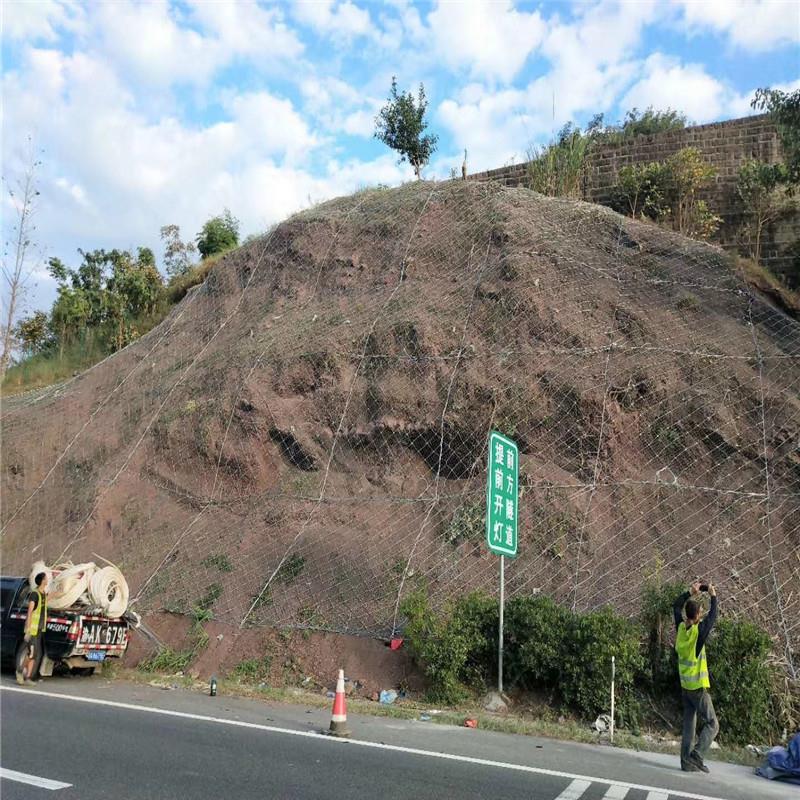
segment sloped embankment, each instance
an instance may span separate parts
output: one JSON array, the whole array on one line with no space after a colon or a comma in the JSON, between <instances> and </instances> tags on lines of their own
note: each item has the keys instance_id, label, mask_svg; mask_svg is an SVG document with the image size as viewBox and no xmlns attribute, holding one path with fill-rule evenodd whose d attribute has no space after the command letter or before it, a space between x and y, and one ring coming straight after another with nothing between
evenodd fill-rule
<instances>
[{"instance_id":1,"label":"sloped embankment","mask_svg":"<svg viewBox=\"0 0 800 800\"><path fill-rule=\"evenodd\" d=\"M492 427L513 436L522 448L521 556L506 569L509 592L542 590L582 609L609 602L634 613L643 579L713 575L728 608L754 614L771 628L784 650L800 638L800 455L800 333L798 323L751 295L720 251L592 206L484 184L453 182L363 192L301 213L226 258L147 337L68 383L6 402L3 413L3 529L6 569L23 569L35 556L83 558L97 552L121 562L142 609L207 610L220 620L245 625L288 624L381 635L396 627L398 599L423 578L441 602L475 587L494 588L497 565L481 543L485 442Z\"/></svg>"}]
</instances>

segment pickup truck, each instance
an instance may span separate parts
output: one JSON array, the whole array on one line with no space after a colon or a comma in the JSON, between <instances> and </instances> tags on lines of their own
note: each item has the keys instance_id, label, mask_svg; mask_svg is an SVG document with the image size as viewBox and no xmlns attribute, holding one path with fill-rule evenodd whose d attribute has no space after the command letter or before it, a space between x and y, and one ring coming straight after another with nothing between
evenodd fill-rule
<instances>
[{"instance_id":1,"label":"pickup truck","mask_svg":"<svg viewBox=\"0 0 800 800\"><path fill-rule=\"evenodd\" d=\"M128 647L130 621L126 615L116 620L94 613L88 613L90 609L75 607L70 609L48 610L42 658L34 667L33 676L51 676L55 666L63 666L79 674L92 674L99 663L111 658L120 658ZM0 577L0 652L3 664L21 671L25 653L24 630L30 591L27 577Z\"/></svg>"}]
</instances>

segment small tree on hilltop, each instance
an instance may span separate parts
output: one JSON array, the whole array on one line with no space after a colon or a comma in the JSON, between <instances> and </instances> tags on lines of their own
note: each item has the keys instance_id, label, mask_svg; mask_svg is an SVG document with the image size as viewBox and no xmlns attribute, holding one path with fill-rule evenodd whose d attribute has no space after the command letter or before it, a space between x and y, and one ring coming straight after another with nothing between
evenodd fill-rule
<instances>
[{"instance_id":1,"label":"small tree on hilltop","mask_svg":"<svg viewBox=\"0 0 800 800\"><path fill-rule=\"evenodd\" d=\"M15 327L14 334L25 356L31 356L43 350L48 343L50 335L49 326L49 317L47 313L40 310L31 315L20 320Z\"/></svg>"},{"instance_id":2,"label":"small tree on hilltop","mask_svg":"<svg viewBox=\"0 0 800 800\"><path fill-rule=\"evenodd\" d=\"M226 209L223 214L213 217L206 222L197 237L197 248L203 258L224 252L238 246L239 240L239 220L232 216L230 210Z\"/></svg>"},{"instance_id":3,"label":"small tree on hilltop","mask_svg":"<svg viewBox=\"0 0 800 800\"><path fill-rule=\"evenodd\" d=\"M413 168L417 178L421 179L421 169L429 162L431 155L435 152L438 139L437 135L424 133L427 127L425 116L428 105L423 83L420 83L417 98L410 92L398 93L396 77L393 76L390 94L387 102L376 117L374 136L400 155L398 163L408 162Z\"/></svg>"},{"instance_id":4,"label":"small tree on hilltop","mask_svg":"<svg viewBox=\"0 0 800 800\"><path fill-rule=\"evenodd\" d=\"M750 105L755 109L767 112L775 123L782 143L787 171L787 183L797 185L800 181L800 89L790 93L767 88L760 88L756 92Z\"/></svg>"},{"instance_id":5,"label":"small tree on hilltop","mask_svg":"<svg viewBox=\"0 0 800 800\"><path fill-rule=\"evenodd\" d=\"M185 274L191 269L197 249L194 243L190 242L184 243L180 237L180 227L175 224L161 226L160 234L164 247L164 261L167 274L170 278Z\"/></svg>"},{"instance_id":6,"label":"small tree on hilltop","mask_svg":"<svg viewBox=\"0 0 800 800\"><path fill-rule=\"evenodd\" d=\"M763 234L766 227L793 211L798 206L787 186L787 168L781 164L768 164L754 160L748 160L740 169L737 182L737 192L748 215L742 225L741 234L750 256L756 263L760 263Z\"/></svg>"}]
</instances>

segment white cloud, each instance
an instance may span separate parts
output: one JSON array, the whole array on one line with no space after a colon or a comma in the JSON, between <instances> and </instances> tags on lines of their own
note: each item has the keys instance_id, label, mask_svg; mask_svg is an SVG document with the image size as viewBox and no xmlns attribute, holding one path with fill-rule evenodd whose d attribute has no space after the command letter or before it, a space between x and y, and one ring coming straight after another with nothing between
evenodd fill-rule
<instances>
[{"instance_id":1,"label":"white cloud","mask_svg":"<svg viewBox=\"0 0 800 800\"><path fill-rule=\"evenodd\" d=\"M166 85L207 81L220 64L220 54L215 42L196 31L179 25L169 4L164 0L141 4L125 0L112 3L100 3L95 7L92 22L98 40L109 61L117 65L120 73L141 83Z\"/></svg>"},{"instance_id":2,"label":"white cloud","mask_svg":"<svg viewBox=\"0 0 800 800\"><path fill-rule=\"evenodd\" d=\"M150 87L167 87L183 84L205 85L221 69L239 59L247 59L258 71L269 68L283 70L294 68L303 51L302 43L283 21L280 8L265 9L254 2L221 3L192 0L186 12L165 0L138 3L131 0L117 0L113 3L97 3L90 19L93 35L106 60L130 81Z\"/></svg>"},{"instance_id":3,"label":"white cloud","mask_svg":"<svg viewBox=\"0 0 800 800\"><path fill-rule=\"evenodd\" d=\"M682 18L685 28L690 32L701 30L710 30L728 37L733 45L747 51L762 52L781 46L800 42L800 5L794 0L726 0L673 0L683 13Z\"/></svg>"},{"instance_id":4,"label":"white cloud","mask_svg":"<svg viewBox=\"0 0 800 800\"><path fill-rule=\"evenodd\" d=\"M531 130L538 125L528 109L525 91L511 89L496 92L474 85L466 88L459 98L444 101L438 108L438 117L451 133L455 144L468 150L471 172L500 165L512 158L523 161L526 148L531 139Z\"/></svg>"},{"instance_id":5,"label":"white cloud","mask_svg":"<svg viewBox=\"0 0 800 800\"><path fill-rule=\"evenodd\" d=\"M543 142L552 137L563 124L579 115L597 113L614 106L620 95L635 80L639 63L634 59L646 26L653 23L662 12L654 0L638 2L603 1L590 6L580 5L575 8L575 18L567 22L555 17L543 25L540 53L551 61L552 69L523 86L494 91L486 80L468 85L440 104L438 111L440 120L452 134L457 144L467 147L470 154L470 171L498 166L513 159L522 160L531 144ZM475 34L470 41L483 41L483 34Z\"/></svg>"},{"instance_id":6,"label":"white cloud","mask_svg":"<svg viewBox=\"0 0 800 800\"><path fill-rule=\"evenodd\" d=\"M2 14L2 32L3 38L14 40L53 42L58 38L58 29L62 28L74 31L80 28L84 14L82 7L72 0L38 0L34 2L27 0L4 0Z\"/></svg>"},{"instance_id":7,"label":"white cloud","mask_svg":"<svg viewBox=\"0 0 800 800\"><path fill-rule=\"evenodd\" d=\"M266 65L282 64L287 68L297 67L296 61L303 54L304 46L294 30L286 24L281 9L277 7L263 7L254 0L239 0L235 2L209 2L205 0L190 0L192 21L198 22L203 28L207 36L214 36L223 54L222 60L243 57L249 58L253 67L262 68Z\"/></svg>"},{"instance_id":8,"label":"white cloud","mask_svg":"<svg viewBox=\"0 0 800 800\"><path fill-rule=\"evenodd\" d=\"M158 250L158 229L168 223L180 224L185 237L191 237L205 219L228 205L241 220L244 234L260 230L313 201L348 192L368 182L398 183L407 172L396 166L390 153L368 162L330 158L317 170L325 142L291 102L262 90L223 98L224 120L196 126L169 114L153 120L100 57L79 53L69 56L56 51L32 48L25 51L20 67L3 75L3 90L7 129L26 131L44 125L41 143L45 151L41 187L41 205L37 220L40 238L49 251L70 261L77 248L148 245ZM39 305L52 300L52 284L41 283ZM8 165L14 143L5 136L3 160ZM349 93L346 83L327 87L334 96Z\"/></svg>"},{"instance_id":9,"label":"white cloud","mask_svg":"<svg viewBox=\"0 0 800 800\"><path fill-rule=\"evenodd\" d=\"M683 64L676 59L657 53L647 59L643 68L644 75L624 96L621 103L626 108L637 107L641 109L651 105L658 109L671 108L685 113L691 121L700 123L718 119L726 114L730 107L740 108L741 100L728 86L708 74L703 66L698 64Z\"/></svg>"},{"instance_id":10,"label":"white cloud","mask_svg":"<svg viewBox=\"0 0 800 800\"><path fill-rule=\"evenodd\" d=\"M303 160L311 150L319 145L320 141L310 130L306 122L295 109L291 102L271 95L263 91L261 92L237 95L227 104L237 129L237 136L242 152L259 153L272 157L284 158L293 161Z\"/></svg>"},{"instance_id":11,"label":"white cloud","mask_svg":"<svg viewBox=\"0 0 800 800\"><path fill-rule=\"evenodd\" d=\"M509 0L473 0L468 3L439 2L427 18L437 57L452 69L466 68L476 78L510 82L544 38L546 25L538 12L529 13L517 11Z\"/></svg>"},{"instance_id":12,"label":"white cloud","mask_svg":"<svg viewBox=\"0 0 800 800\"><path fill-rule=\"evenodd\" d=\"M369 12L348 1L336 3L332 0L299 0L294 7L294 14L301 21L319 32L344 38L367 35L372 32L372 24Z\"/></svg>"},{"instance_id":13,"label":"white cloud","mask_svg":"<svg viewBox=\"0 0 800 800\"><path fill-rule=\"evenodd\" d=\"M72 183L67 179L63 177L55 179L55 185L62 190L73 200L81 206L87 206L87 198L85 190L82 186L76 183Z\"/></svg>"},{"instance_id":14,"label":"white cloud","mask_svg":"<svg viewBox=\"0 0 800 800\"><path fill-rule=\"evenodd\" d=\"M577 18L570 23L556 22L552 24L541 49L555 65L571 65L577 74L590 72L595 66L607 66L630 58L641 43L645 27L656 21L662 12L661 6L654 0L602 0L594 5L576 5Z\"/></svg>"}]
</instances>

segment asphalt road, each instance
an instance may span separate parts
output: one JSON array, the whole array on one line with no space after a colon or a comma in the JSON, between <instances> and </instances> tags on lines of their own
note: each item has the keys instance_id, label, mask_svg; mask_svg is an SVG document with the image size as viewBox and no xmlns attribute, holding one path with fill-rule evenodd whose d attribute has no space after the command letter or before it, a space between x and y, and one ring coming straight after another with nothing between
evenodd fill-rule
<instances>
[{"instance_id":1,"label":"asphalt road","mask_svg":"<svg viewBox=\"0 0 800 800\"><path fill-rule=\"evenodd\" d=\"M736 800L800 798L800 789L776 785L753 776L747 768L713 764L713 776L680 773L674 756L662 756L394 719L349 716L354 738L349 743L317 735L329 722L329 715L316 709L236 698L210 697L182 690L172 691L99 679L64 679L45 680L37 688L21 690L5 678L0 685L3 736L0 745L0 793L5 800L78 799L152 800L279 798L394 800L400 798L539 800L681 800L715 798ZM37 778L58 782L48 788L21 782Z\"/></svg>"}]
</instances>

